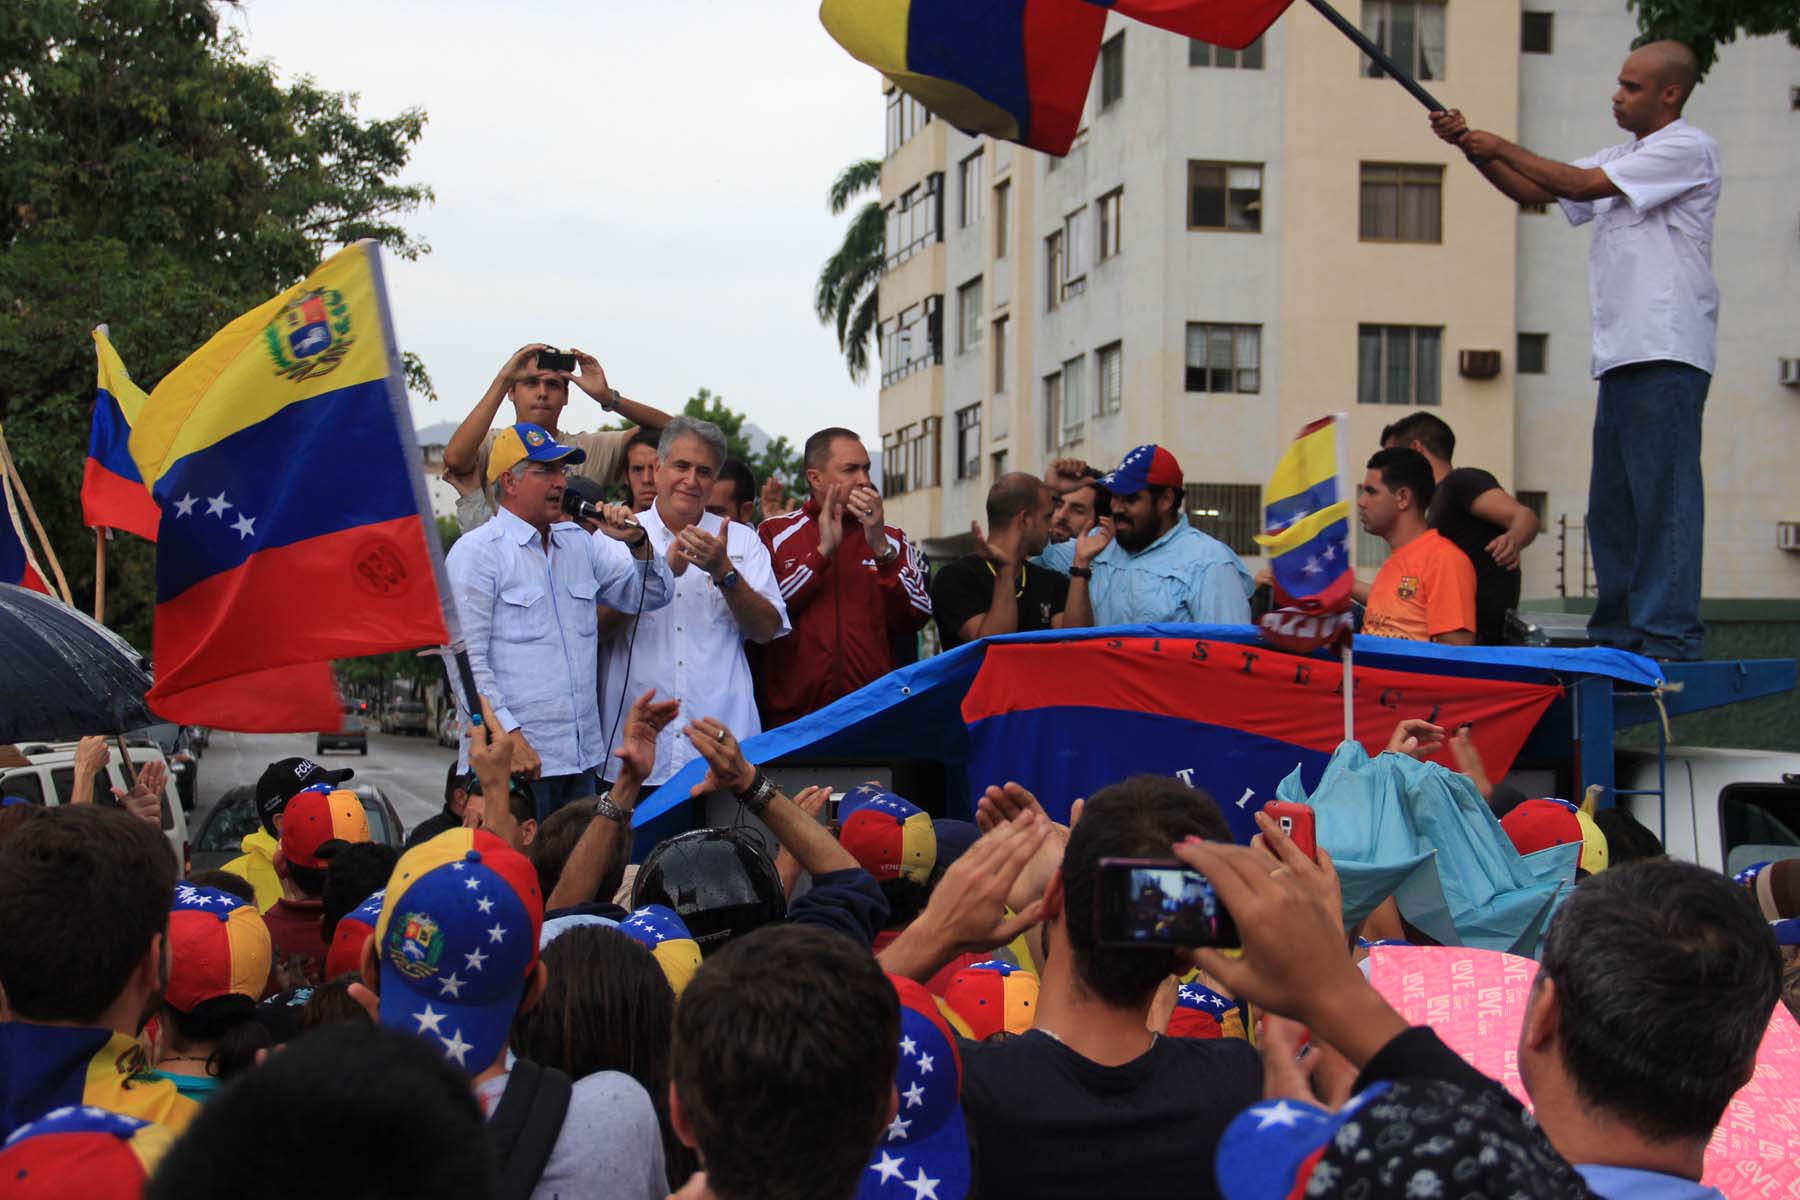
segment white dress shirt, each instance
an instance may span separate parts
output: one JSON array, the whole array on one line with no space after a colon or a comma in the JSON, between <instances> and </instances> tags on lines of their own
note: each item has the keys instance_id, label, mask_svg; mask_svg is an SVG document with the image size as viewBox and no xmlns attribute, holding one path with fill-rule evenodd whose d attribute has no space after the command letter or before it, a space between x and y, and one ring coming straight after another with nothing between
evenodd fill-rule
<instances>
[{"instance_id":1,"label":"white dress shirt","mask_svg":"<svg viewBox=\"0 0 1800 1200\"><path fill-rule=\"evenodd\" d=\"M1583 168L1600 167L1623 195L1591 201L1558 201L1573 226L1595 221L1589 256L1592 323L1592 375L1597 378L1615 367L1658 360L1679 361L1712 374L1715 368L1719 293L1711 267L1714 223L1721 191L1720 153L1715 139L1680 118L1648 137L1609 147L1572 165Z\"/></svg>"},{"instance_id":2,"label":"white dress shirt","mask_svg":"<svg viewBox=\"0 0 1800 1200\"><path fill-rule=\"evenodd\" d=\"M646 785L662 784L698 755L681 729L700 716L720 720L740 741L761 732L752 679L743 646L745 635L723 594L705 571L691 564L673 581L674 597L669 606L637 618L635 632L628 623L606 643L602 679L603 735L609 739L601 775L613 779L618 767L612 754L623 736L623 723L633 701L653 687L659 699L678 699L681 712L659 735L654 769ZM728 558L741 579L734 587L751 589L773 605L780 622L775 637L785 636L791 629L767 550L753 528L704 513L697 524L703 531L726 540ZM663 562L674 537L654 504L637 517L650 536L658 561Z\"/></svg>"},{"instance_id":3,"label":"white dress shirt","mask_svg":"<svg viewBox=\"0 0 1800 1200\"><path fill-rule=\"evenodd\" d=\"M521 730L542 761L542 777L574 775L599 765L605 754L595 684L597 668L597 603L631 612L666 607L675 586L666 562L654 553L648 562L634 559L625 544L600 534L592 538L578 525L564 521L551 525L548 552L537 529L503 507L489 521L458 539L445 560L477 686L490 701L503 730ZM458 765L467 769L466 733Z\"/></svg>"}]
</instances>

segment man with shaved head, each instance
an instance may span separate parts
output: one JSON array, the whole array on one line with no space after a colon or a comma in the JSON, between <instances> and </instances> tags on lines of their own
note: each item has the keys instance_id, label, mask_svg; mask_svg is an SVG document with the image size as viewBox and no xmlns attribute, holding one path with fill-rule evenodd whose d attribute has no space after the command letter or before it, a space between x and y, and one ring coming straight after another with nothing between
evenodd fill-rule
<instances>
[{"instance_id":1,"label":"man with shaved head","mask_svg":"<svg viewBox=\"0 0 1800 1200\"><path fill-rule=\"evenodd\" d=\"M936 573L931 586L933 612L945 651L984 637L1016 632L1092 625L1093 621L1086 573L1072 577L1026 562L1047 546L1055 497L1051 488L1037 477L1023 472L1003 475L991 487L986 500L988 531L984 538L979 522L970 523L976 551L946 565ZM1075 541L1077 566L1085 568L1110 540L1110 532L1098 527Z\"/></svg>"},{"instance_id":2,"label":"man with shaved head","mask_svg":"<svg viewBox=\"0 0 1800 1200\"><path fill-rule=\"evenodd\" d=\"M1593 330L1592 375L1599 380L1587 522L1599 597L1588 627L1592 640L1667 660L1700 659L1705 630L1699 616L1704 502L1700 457L1702 414L1715 362L1719 294L1711 269L1714 220L1720 196L1720 153L1715 140L1682 118L1683 107L1699 79L1695 53L1682 43L1659 40L1636 49L1620 68L1612 115L1633 138L1570 164L1543 158L1490 132L1471 129L1456 110L1431 114L1433 131L1460 148L1498 190L1521 204L1559 203L1571 224L1594 223L1590 254L1590 297Z\"/></svg>"}]
</instances>

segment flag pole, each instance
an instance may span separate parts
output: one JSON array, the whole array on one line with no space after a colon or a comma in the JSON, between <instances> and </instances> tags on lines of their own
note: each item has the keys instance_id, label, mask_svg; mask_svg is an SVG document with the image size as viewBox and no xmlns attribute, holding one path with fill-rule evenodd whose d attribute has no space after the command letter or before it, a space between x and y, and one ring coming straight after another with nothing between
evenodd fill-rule
<instances>
[{"instance_id":1,"label":"flag pole","mask_svg":"<svg viewBox=\"0 0 1800 1200\"><path fill-rule=\"evenodd\" d=\"M1398 66L1390 56L1340 13L1326 0L1308 0L1310 5L1424 106L1431 112L1445 111L1446 107L1416 81L1409 73Z\"/></svg>"},{"instance_id":2,"label":"flag pole","mask_svg":"<svg viewBox=\"0 0 1800 1200\"><path fill-rule=\"evenodd\" d=\"M106 545L108 532L107 528L95 526L93 530L96 542L95 555L94 618L96 622L104 624L106 582Z\"/></svg>"},{"instance_id":3,"label":"flag pole","mask_svg":"<svg viewBox=\"0 0 1800 1200\"><path fill-rule=\"evenodd\" d=\"M50 564L64 603L73 608L72 594L54 549L48 538L15 465L2 431L0 431L0 465L23 507L41 546Z\"/></svg>"},{"instance_id":4,"label":"flag pole","mask_svg":"<svg viewBox=\"0 0 1800 1200\"><path fill-rule=\"evenodd\" d=\"M1344 733L1344 741L1355 741L1355 736L1353 662L1353 648L1351 638L1347 636L1341 648Z\"/></svg>"}]
</instances>

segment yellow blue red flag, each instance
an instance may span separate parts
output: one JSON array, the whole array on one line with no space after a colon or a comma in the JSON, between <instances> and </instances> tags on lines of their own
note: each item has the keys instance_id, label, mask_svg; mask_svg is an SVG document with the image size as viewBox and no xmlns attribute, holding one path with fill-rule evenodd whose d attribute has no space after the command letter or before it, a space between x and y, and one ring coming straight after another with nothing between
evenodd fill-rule
<instances>
[{"instance_id":1,"label":"yellow blue red flag","mask_svg":"<svg viewBox=\"0 0 1800 1200\"><path fill-rule=\"evenodd\" d=\"M301 731L336 728L340 718L329 660L446 643L449 639L440 597L441 553L429 512L374 243L363 242L340 251L301 283L230 323L153 389L133 426L130 450L161 511L153 653L156 682L146 700L169 720L244 730Z\"/></svg>"},{"instance_id":2,"label":"yellow blue red flag","mask_svg":"<svg viewBox=\"0 0 1800 1200\"><path fill-rule=\"evenodd\" d=\"M1345 479L1342 435L1345 417L1334 414L1306 425L1280 459L1265 491L1265 532L1255 537L1270 557L1279 604L1291 604L1310 613L1340 611L1348 606L1354 576L1350 553L1350 495Z\"/></svg>"},{"instance_id":3,"label":"yellow blue red flag","mask_svg":"<svg viewBox=\"0 0 1800 1200\"><path fill-rule=\"evenodd\" d=\"M132 381L103 327L93 330L98 362L97 390L81 491L84 524L89 526L124 530L156 542L160 512L129 451L130 428L148 397Z\"/></svg>"},{"instance_id":4,"label":"yellow blue red flag","mask_svg":"<svg viewBox=\"0 0 1800 1200\"><path fill-rule=\"evenodd\" d=\"M851 55L875 68L937 115L970 132L987 134L1056 155L1066 155L1078 131L1108 10L1190 37L1238 49L1250 44L1280 16L1293 0L823 0L820 13L825 28Z\"/></svg>"}]
</instances>

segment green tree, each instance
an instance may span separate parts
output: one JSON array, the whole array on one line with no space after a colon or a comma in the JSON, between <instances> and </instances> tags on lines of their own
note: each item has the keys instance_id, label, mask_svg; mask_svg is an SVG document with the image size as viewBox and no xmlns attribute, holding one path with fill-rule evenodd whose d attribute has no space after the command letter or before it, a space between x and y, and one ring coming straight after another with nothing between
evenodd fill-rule
<instances>
[{"instance_id":1,"label":"green tree","mask_svg":"<svg viewBox=\"0 0 1800 1200\"><path fill-rule=\"evenodd\" d=\"M335 247L366 236L408 260L429 250L400 220L433 199L429 187L397 181L424 129L425 113L413 108L387 119L362 119L355 95L325 91L306 78L283 85L270 62L250 60L236 33L222 33L210 0L10 0L0 7L0 421L79 601L94 586L90 536L80 523L79 490L94 391L95 363L88 329L105 321L134 380L147 389L228 321L300 279ZM128 534L109 543L109 622L140 646L150 644L154 548ZM413 359L413 383L429 395L430 381Z\"/></svg>"},{"instance_id":2,"label":"green tree","mask_svg":"<svg viewBox=\"0 0 1800 1200\"><path fill-rule=\"evenodd\" d=\"M815 312L822 324L833 325L852 380L860 383L866 376L870 361L870 344L877 327L879 282L885 263L885 218L878 199L868 201L853 217L840 247L823 266L815 288ZM866 159L851 164L838 175L827 194L831 213L841 215L857 195L879 187L880 160Z\"/></svg>"},{"instance_id":3,"label":"green tree","mask_svg":"<svg viewBox=\"0 0 1800 1200\"><path fill-rule=\"evenodd\" d=\"M1792 45L1800 48L1800 0L1627 0L1628 6L1635 10L1642 35L1636 44L1663 39L1683 41L1695 50L1703 78L1716 60L1718 46L1732 42L1741 34L1748 36L1785 34Z\"/></svg>"},{"instance_id":4,"label":"green tree","mask_svg":"<svg viewBox=\"0 0 1800 1200\"><path fill-rule=\"evenodd\" d=\"M703 387L684 404L683 415L708 421L718 426L726 438L729 455L746 462L760 485L771 476L781 478L787 497L803 500L809 493L800 451L783 435L769 440L760 454L752 453L749 440L743 433L746 417L727 406L723 397Z\"/></svg>"}]
</instances>

